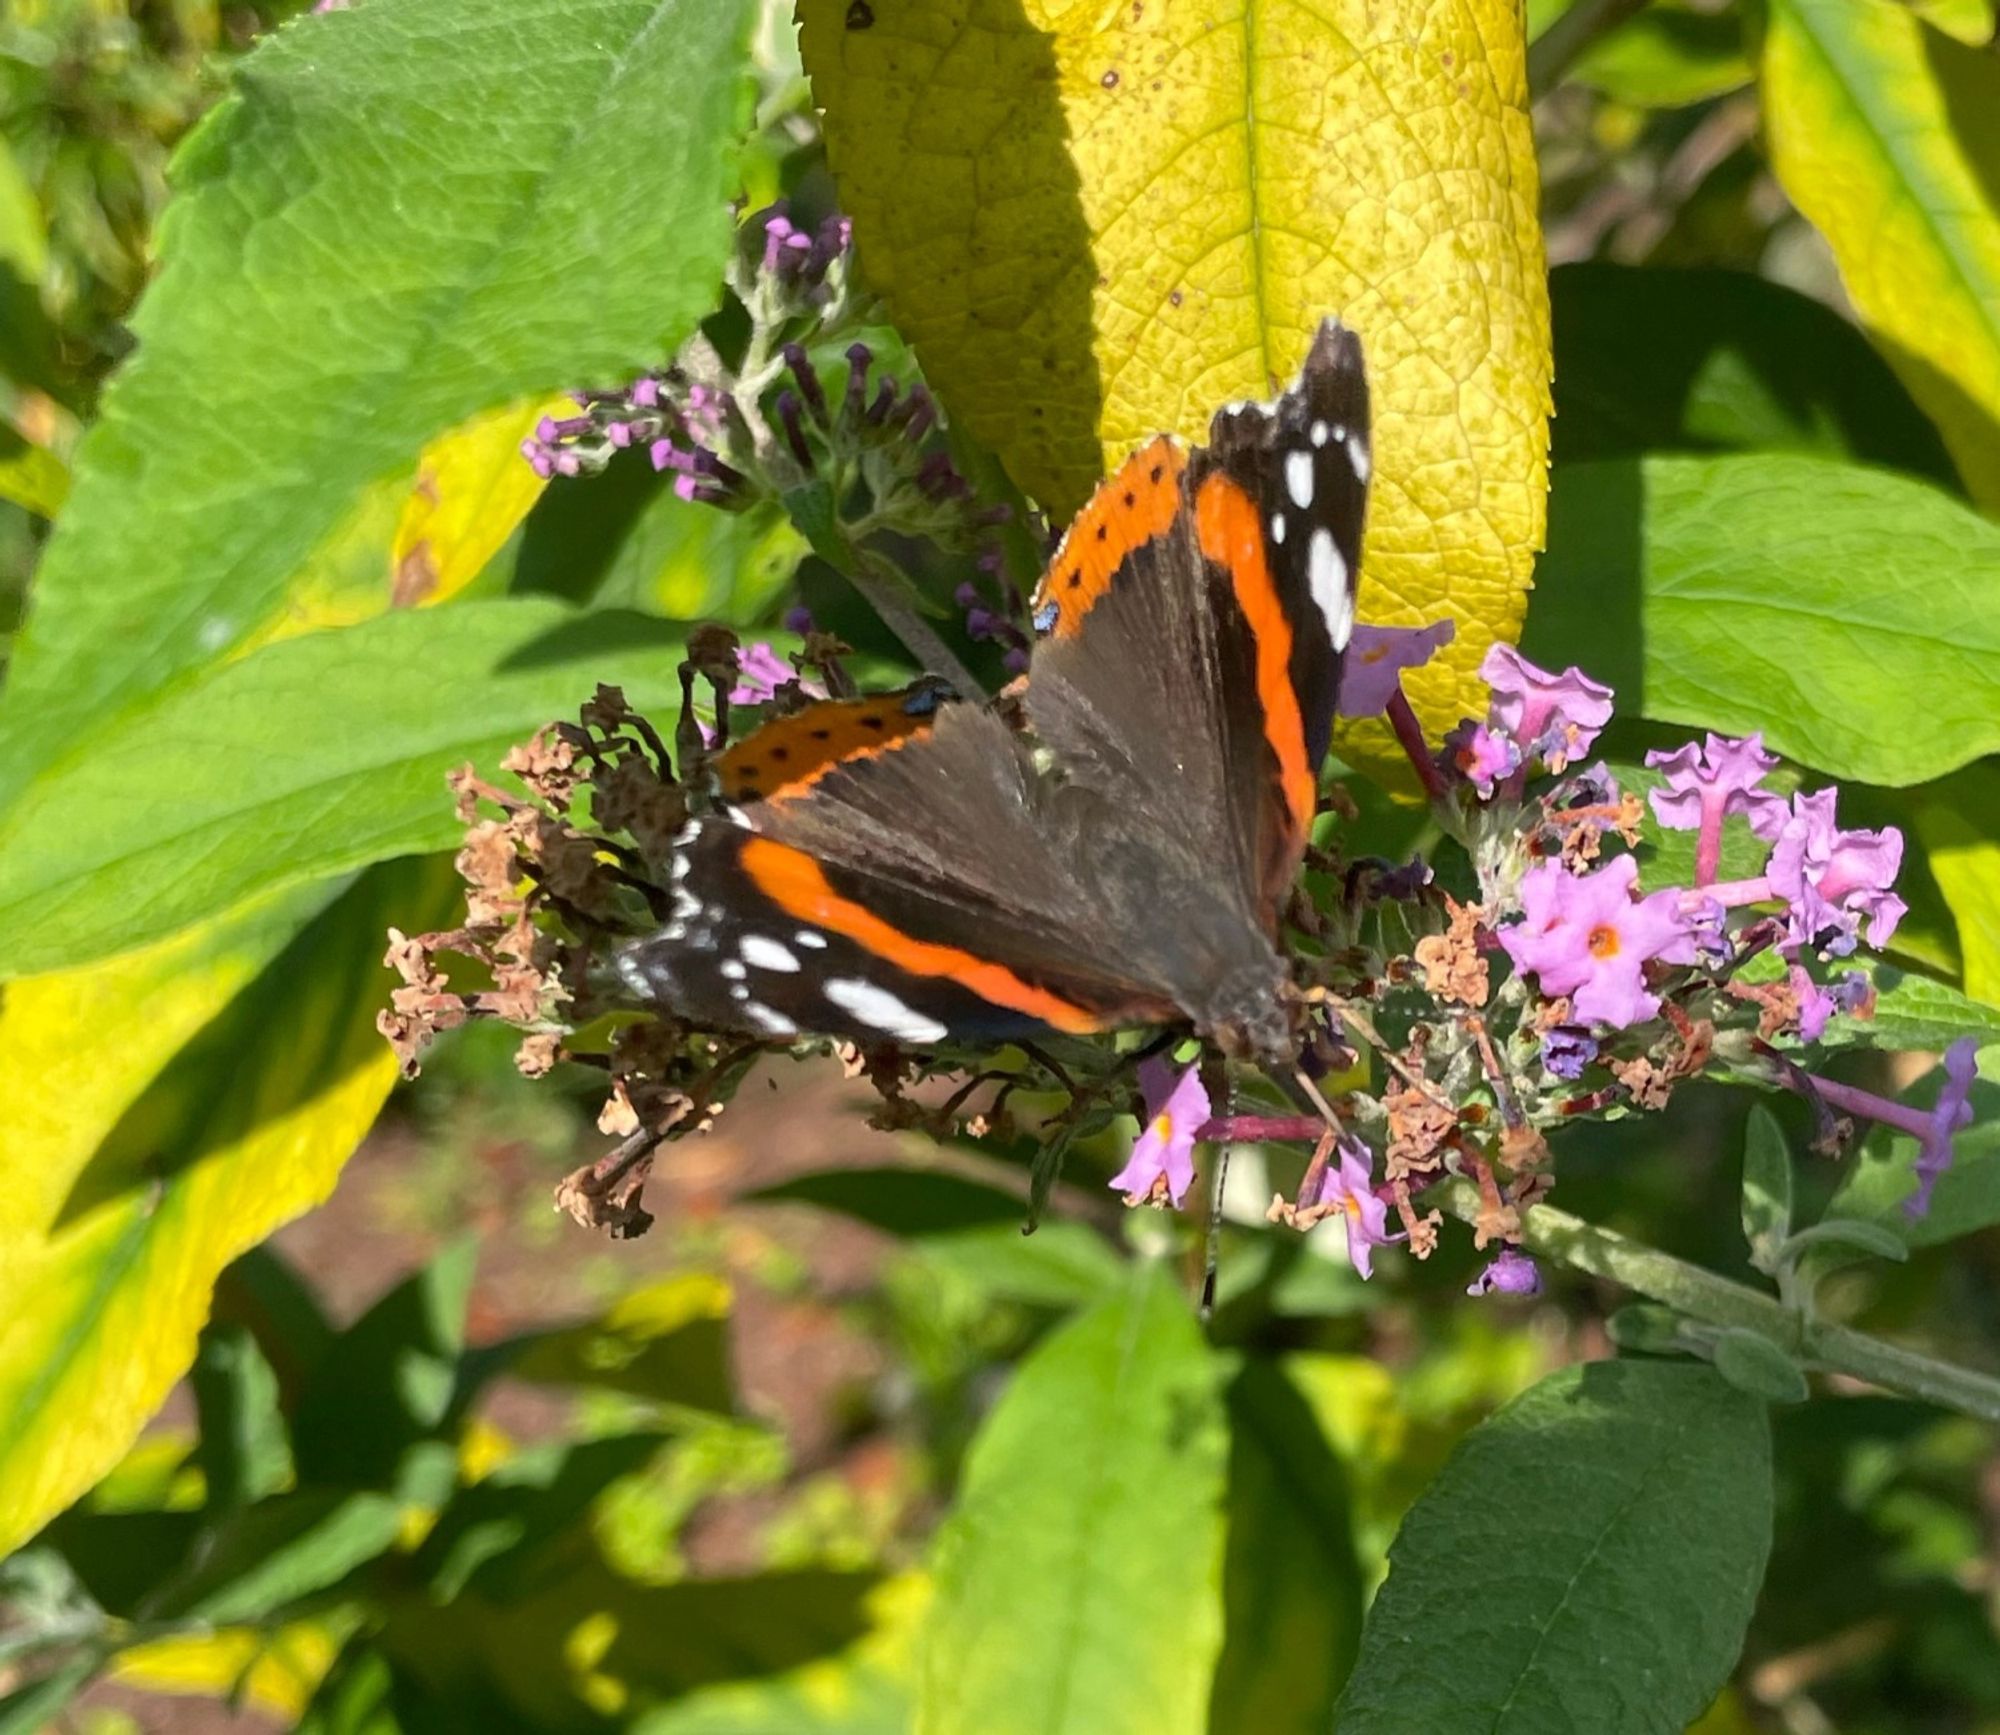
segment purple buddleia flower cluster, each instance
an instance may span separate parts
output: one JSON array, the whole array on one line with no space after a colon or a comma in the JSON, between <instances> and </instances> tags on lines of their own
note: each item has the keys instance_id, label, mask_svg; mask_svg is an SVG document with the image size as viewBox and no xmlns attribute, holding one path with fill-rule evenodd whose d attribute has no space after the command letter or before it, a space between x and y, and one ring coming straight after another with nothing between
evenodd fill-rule
<instances>
[{"instance_id":1,"label":"purple buddleia flower cluster","mask_svg":"<svg viewBox=\"0 0 2000 1735\"><path fill-rule=\"evenodd\" d=\"M1005 503L983 506L952 456L939 406L921 380L898 380L857 335L875 311L852 274L852 224L837 214L806 228L781 204L743 222L728 285L749 318L741 355L727 360L708 336L697 333L671 362L616 389L574 392L576 414L544 417L521 450L542 477L597 475L623 450L641 451L684 500L735 510L763 501L784 502L819 545L829 535L858 541L881 528L928 539L949 550L994 551L990 532L1010 516Z\"/></svg>"},{"instance_id":2,"label":"purple buddleia flower cluster","mask_svg":"<svg viewBox=\"0 0 2000 1735\"><path fill-rule=\"evenodd\" d=\"M1921 1111L1805 1071L1793 1051L1822 1038L1835 1015L1872 1015L1871 976L1843 961L1890 940L1906 908L1893 889L1903 850L1898 832L1842 829L1832 788L1786 795L1766 785L1779 763L1754 734L1647 755L1657 782L1642 801L1606 766L1585 763L1612 714L1614 693L1574 668L1554 674L1497 644L1480 667L1493 697L1484 717L1466 719L1416 765L1444 829L1468 850L1477 896L1461 903L1420 876L1348 877L1367 893L1321 913L1323 961L1305 970L1332 1010L1324 1035L1363 1038L1350 1084L1331 1094L1339 1128L1255 1117L1208 1118L1196 1067L1140 1071L1142 1133L1114 1186L1132 1204L1178 1205L1193 1185L1195 1139L1316 1138L1320 1144L1294 1197L1274 1199L1270 1217L1304 1230L1329 1217L1342 1223L1348 1261L1367 1278L1374 1249L1398 1240L1427 1255L1438 1219L1418 1211L1421 1189L1449 1174L1473 1179L1482 1201L1475 1241L1500 1248L1469 1293L1526 1296L1539 1291L1539 1272L1517 1243L1522 1215L1551 1185L1545 1133L1571 1120L1658 1110L1682 1081L1709 1073L1757 1079L1807 1095L1830 1137L1863 1120L1909 1134L1919 1142L1909 1214L1921 1215L1971 1113L1973 1042L1952 1045L1936 1103ZM1386 714L1406 746L1420 738L1399 678L1450 638L1449 622L1418 629L1357 627L1341 709L1346 715ZM1696 834L1688 882L1644 886L1639 849L1673 830ZM1766 849L1761 873L1736 881L1719 878L1726 831L1735 825ZM1386 935L1420 934L1401 956Z\"/></svg>"}]
</instances>

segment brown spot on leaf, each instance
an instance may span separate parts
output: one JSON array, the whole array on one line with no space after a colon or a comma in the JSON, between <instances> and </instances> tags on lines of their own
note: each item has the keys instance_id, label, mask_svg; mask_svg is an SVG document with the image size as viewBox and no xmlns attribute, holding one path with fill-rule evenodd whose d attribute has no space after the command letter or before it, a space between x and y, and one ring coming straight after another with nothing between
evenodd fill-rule
<instances>
[{"instance_id":1,"label":"brown spot on leaf","mask_svg":"<svg viewBox=\"0 0 2000 1735\"><path fill-rule=\"evenodd\" d=\"M428 539L419 539L397 563L392 580L391 605L397 608L413 607L435 592L440 578Z\"/></svg>"}]
</instances>

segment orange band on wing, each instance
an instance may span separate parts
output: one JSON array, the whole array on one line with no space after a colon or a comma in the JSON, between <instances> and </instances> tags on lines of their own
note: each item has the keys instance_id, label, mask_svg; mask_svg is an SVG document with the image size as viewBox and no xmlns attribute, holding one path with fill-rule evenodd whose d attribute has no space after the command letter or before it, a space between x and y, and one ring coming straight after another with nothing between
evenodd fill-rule
<instances>
[{"instance_id":1,"label":"orange band on wing","mask_svg":"<svg viewBox=\"0 0 2000 1735\"><path fill-rule=\"evenodd\" d=\"M910 712L905 692L850 699L821 700L800 711L766 721L743 740L731 746L713 763L723 795L733 802L794 797L837 766L874 755L928 732L935 724L935 712Z\"/></svg>"},{"instance_id":2,"label":"orange band on wing","mask_svg":"<svg viewBox=\"0 0 2000 1735\"><path fill-rule=\"evenodd\" d=\"M1306 754L1303 720L1290 671L1293 635L1268 563L1257 503L1235 482L1219 471L1202 482L1196 502L1198 544L1206 558L1217 563L1229 574L1239 605L1255 636L1256 681L1268 738L1276 754L1283 793L1301 835L1310 827L1317 804L1317 780Z\"/></svg>"},{"instance_id":3,"label":"orange band on wing","mask_svg":"<svg viewBox=\"0 0 2000 1735\"><path fill-rule=\"evenodd\" d=\"M1088 1033L1106 1028L1103 1018L1035 986L1005 968L954 947L930 943L908 936L861 905L838 894L814 858L789 845L753 835L742 844L740 863L758 889L798 921L841 935L912 975L949 978L992 1004L1015 1010L1067 1033Z\"/></svg>"},{"instance_id":4,"label":"orange band on wing","mask_svg":"<svg viewBox=\"0 0 2000 1735\"><path fill-rule=\"evenodd\" d=\"M1038 616L1047 604L1056 606L1055 623L1047 629L1053 637L1067 637L1080 630L1084 617L1109 587L1117 571L1134 549L1168 532L1180 508L1180 480L1187 458L1173 439L1160 435L1132 454L1115 474L1105 480L1069 527L1033 597L1033 609Z\"/></svg>"}]
</instances>

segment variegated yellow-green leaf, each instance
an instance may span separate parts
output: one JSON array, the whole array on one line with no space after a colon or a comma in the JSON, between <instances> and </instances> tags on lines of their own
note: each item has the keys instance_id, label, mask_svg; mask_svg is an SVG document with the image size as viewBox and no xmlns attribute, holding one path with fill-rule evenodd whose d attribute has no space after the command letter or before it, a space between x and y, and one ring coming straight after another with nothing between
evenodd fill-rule
<instances>
[{"instance_id":1,"label":"variegated yellow-green leaf","mask_svg":"<svg viewBox=\"0 0 2000 1735\"><path fill-rule=\"evenodd\" d=\"M0 1099L8 1104L9 1135L0 1162L0 1554L13 1547L112 1468L191 1360L214 1278L231 1259L325 1195L387 1093L395 1067L372 1022L389 980L378 964L389 923L418 928L445 914L445 888L434 861L375 868L300 929L326 891L298 889L98 965L9 983L0 1012Z\"/></svg>"},{"instance_id":2,"label":"variegated yellow-green leaf","mask_svg":"<svg viewBox=\"0 0 2000 1735\"><path fill-rule=\"evenodd\" d=\"M2000 61L1929 27L1897 0L1772 0L1762 69L1765 121L1775 168L1788 195L1830 243L1854 306L1909 389L1937 425L1974 499L1989 511L2000 510L2000 222L1990 166L2000 148Z\"/></svg>"},{"instance_id":3,"label":"variegated yellow-green leaf","mask_svg":"<svg viewBox=\"0 0 2000 1735\"><path fill-rule=\"evenodd\" d=\"M427 446L419 462L417 476L398 523L391 555L391 595L396 607L446 601L474 579L526 516L546 485L522 457L521 444L543 416L575 407L566 397L507 405L478 416Z\"/></svg>"},{"instance_id":4,"label":"variegated yellow-green leaf","mask_svg":"<svg viewBox=\"0 0 2000 1735\"><path fill-rule=\"evenodd\" d=\"M1157 429L1198 437L1218 403L1266 393L1292 375L1320 318L1336 313L1362 334L1374 385L1375 477L1360 603L1364 619L1408 623L1452 614L1458 643L1409 687L1433 726L1484 704L1472 673L1491 640L1515 635L1543 525L1550 346L1518 0L868 0L801 0L802 44L863 263L952 409L1052 511L1074 509L1108 465Z\"/></svg>"},{"instance_id":5,"label":"variegated yellow-green leaf","mask_svg":"<svg viewBox=\"0 0 2000 1735\"><path fill-rule=\"evenodd\" d=\"M1926 791L1916 811L1916 831L1927 853L1928 864L1951 911L1959 936L1965 993L2000 1006L2000 842L1994 838L1995 815L2000 813L2000 774L1988 760L1966 768Z\"/></svg>"}]
</instances>

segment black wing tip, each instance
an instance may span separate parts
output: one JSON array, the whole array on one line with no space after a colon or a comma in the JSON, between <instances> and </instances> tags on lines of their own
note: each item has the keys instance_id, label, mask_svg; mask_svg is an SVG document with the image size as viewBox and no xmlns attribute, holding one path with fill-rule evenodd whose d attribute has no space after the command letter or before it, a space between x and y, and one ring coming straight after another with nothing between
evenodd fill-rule
<instances>
[{"instance_id":1,"label":"black wing tip","mask_svg":"<svg viewBox=\"0 0 2000 1735\"><path fill-rule=\"evenodd\" d=\"M1364 371L1363 349L1359 335L1334 315L1323 318L1317 329L1299 378L1300 388L1309 385L1314 379L1330 375L1361 375Z\"/></svg>"}]
</instances>

